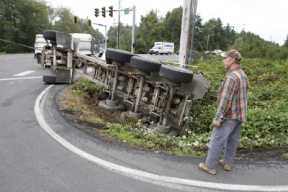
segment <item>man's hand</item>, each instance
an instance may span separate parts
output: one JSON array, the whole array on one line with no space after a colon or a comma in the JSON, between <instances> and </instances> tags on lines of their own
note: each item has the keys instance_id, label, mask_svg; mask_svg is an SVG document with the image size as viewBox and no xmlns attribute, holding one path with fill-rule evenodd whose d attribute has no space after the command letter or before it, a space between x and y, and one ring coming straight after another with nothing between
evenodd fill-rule
<instances>
[{"instance_id":1,"label":"man's hand","mask_svg":"<svg viewBox=\"0 0 288 192\"><path fill-rule=\"evenodd\" d=\"M218 119L214 118L212 121L211 126L213 128L215 127L219 128L221 124L222 120L221 118L216 118Z\"/></svg>"}]
</instances>

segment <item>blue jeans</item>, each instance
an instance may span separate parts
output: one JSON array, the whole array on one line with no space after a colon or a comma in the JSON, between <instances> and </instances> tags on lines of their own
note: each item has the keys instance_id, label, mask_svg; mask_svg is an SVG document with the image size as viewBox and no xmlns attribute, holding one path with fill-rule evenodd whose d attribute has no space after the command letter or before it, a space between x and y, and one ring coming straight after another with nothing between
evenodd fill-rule
<instances>
[{"instance_id":1,"label":"blue jeans","mask_svg":"<svg viewBox=\"0 0 288 192\"><path fill-rule=\"evenodd\" d=\"M224 162L229 164L232 165L235 155L237 147L241 129L242 123L241 121L232 119L224 119L219 128L214 127L211 137L211 141L210 139L208 154L206 160L206 165L211 168L214 169L216 168L219 162L219 158L222 150L225 144L224 155Z\"/></svg>"}]
</instances>

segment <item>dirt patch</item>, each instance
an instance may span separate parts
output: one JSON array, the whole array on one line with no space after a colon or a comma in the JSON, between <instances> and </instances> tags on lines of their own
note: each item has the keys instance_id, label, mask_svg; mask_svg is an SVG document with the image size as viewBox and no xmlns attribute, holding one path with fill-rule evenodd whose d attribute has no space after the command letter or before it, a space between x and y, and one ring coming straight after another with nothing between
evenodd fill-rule
<instances>
[{"instance_id":1,"label":"dirt patch","mask_svg":"<svg viewBox=\"0 0 288 192\"><path fill-rule=\"evenodd\" d=\"M69 122L79 129L94 137L119 145L122 145L127 147L138 148L142 150L152 150L157 153L165 153L172 154L172 152L164 149L158 148L148 148L144 146L132 146L116 137L107 135L102 133L101 130L105 129L107 123L119 123L121 122L119 118L121 113L117 112L111 112L97 108L98 102L96 99L91 99L94 101L87 99L87 105L94 107L96 109L93 115L100 119L101 119L101 123L92 123L81 119L81 115L82 116L81 112L75 112L72 110L70 110L71 105L67 103L68 93L68 89L72 86L68 86L56 95L55 100L60 112L65 118ZM236 159L247 160L265 160L269 161L274 160L288 160L287 153L288 155L288 146L284 147L278 148L264 148L242 149L237 149ZM286 154L286 157L283 155Z\"/></svg>"}]
</instances>

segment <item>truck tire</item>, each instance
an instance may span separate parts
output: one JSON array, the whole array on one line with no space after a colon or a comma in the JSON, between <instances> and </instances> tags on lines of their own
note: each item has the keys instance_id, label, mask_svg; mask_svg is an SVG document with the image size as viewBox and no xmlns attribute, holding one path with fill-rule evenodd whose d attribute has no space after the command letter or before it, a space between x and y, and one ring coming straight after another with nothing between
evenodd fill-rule
<instances>
[{"instance_id":1,"label":"truck tire","mask_svg":"<svg viewBox=\"0 0 288 192\"><path fill-rule=\"evenodd\" d=\"M179 67L176 67L168 65L162 65L160 69L160 70L159 74L169 80L173 82L180 83L188 83L192 82L193 76L193 72L187 69Z\"/></svg>"},{"instance_id":2,"label":"truck tire","mask_svg":"<svg viewBox=\"0 0 288 192\"><path fill-rule=\"evenodd\" d=\"M56 35L57 31L51 30L46 30L43 32L43 36L46 40L50 40L52 44L53 43L56 43Z\"/></svg>"},{"instance_id":3,"label":"truck tire","mask_svg":"<svg viewBox=\"0 0 288 192\"><path fill-rule=\"evenodd\" d=\"M114 61L112 60L123 62L127 62L129 63L131 59L134 55L135 54L129 53L131 52L116 49L108 48L106 51L105 56L106 54L106 61L110 61L109 62L108 64L110 64L111 60Z\"/></svg>"},{"instance_id":4,"label":"truck tire","mask_svg":"<svg viewBox=\"0 0 288 192\"><path fill-rule=\"evenodd\" d=\"M161 67L161 63L157 61L155 61L149 60L138 56L134 56L131 58L130 65L133 67L143 71L150 72L159 72Z\"/></svg>"},{"instance_id":5,"label":"truck tire","mask_svg":"<svg viewBox=\"0 0 288 192\"><path fill-rule=\"evenodd\" d=\"M43 81L48 84L55 84L56 82L56 76L46 75L44 76L43 77Z\"/></svg>"}]
</instances>

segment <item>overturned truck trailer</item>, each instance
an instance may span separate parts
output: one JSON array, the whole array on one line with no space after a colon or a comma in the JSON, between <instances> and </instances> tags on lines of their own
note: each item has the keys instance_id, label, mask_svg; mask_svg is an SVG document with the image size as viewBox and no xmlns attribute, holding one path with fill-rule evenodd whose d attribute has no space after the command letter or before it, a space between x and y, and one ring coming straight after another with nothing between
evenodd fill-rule
<instances>
[{"instance_id":1,"label":"overturned truck trailer","mask_svg":"<svg viewBox=\"0 0 288 192\"><path fill-rule=\"evenodd\" d=\"M51 71L55 72L53 76L43 76L43 81L49 83L73 83L75 72L80 73L83 77L87 78L103 87L103 91L102 95L106 96L99 103L100 108L112 111L119 110L124 111L123 114L135 117L141 119L159 132L175 136L184 134L189 123L192 120L189 115L192 107L198 99L202 99L210 86L210 82L200 74L196 74L187 69L163 64L157 61L144 58L126 51L108 48L104 53L105 59L96 56L93 57L81 54L77 51L78 47L77 40L73 39L71 35L55 31L45 31L42 36L51 43L51 47L45 46L43 49L44 55L42 62L51 64ZM83 70L75 69L75 65L78 61L84 64Z\"/></svg>"}]
</instances>

